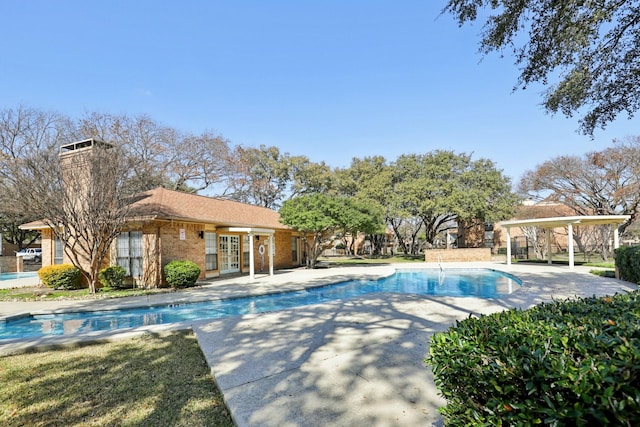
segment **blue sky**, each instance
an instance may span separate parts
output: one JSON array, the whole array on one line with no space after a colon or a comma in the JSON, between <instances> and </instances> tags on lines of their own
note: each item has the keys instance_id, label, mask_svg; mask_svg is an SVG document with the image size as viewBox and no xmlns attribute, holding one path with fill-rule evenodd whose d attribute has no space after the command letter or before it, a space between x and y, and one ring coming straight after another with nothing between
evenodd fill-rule
<instances>
[{"instance_id":1,"label":"blue sky","mask_svg":"<svg viewBox=\"0 0 640 427\"><path fill-rule=\"evenodd\" d=\"M353 157L381 155L392 161L399 155L445 149L491 159L516 183L525 170L556 156L603 149L616 139L638 134L638 119L619 118L604 131L598 130L593 140L577 133L578 119L546 114L541 106L540 87L512 93L519 72L509 55L482 57L478 52L480 24L459 28L450 16L439 16L445 1L407 1L351 0L299 1L112 0L94 1L6 0L2 2L0 33L0 108L12 108L21 104L79 117L85 112L145 114L166 125L194 133L212 129L230 140L233 145L258 146L262 144L336 167L347 167Z\"/></svg>"}]
</instances>

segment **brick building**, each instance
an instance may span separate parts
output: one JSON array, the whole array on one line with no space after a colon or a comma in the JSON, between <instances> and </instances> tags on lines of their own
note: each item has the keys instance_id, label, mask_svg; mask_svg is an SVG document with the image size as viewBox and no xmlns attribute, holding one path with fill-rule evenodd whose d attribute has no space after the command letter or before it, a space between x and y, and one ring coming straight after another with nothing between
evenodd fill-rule
<instances>
[{"instance_id":1,"label":"brick building","mask_svg":"<svg viewBox=\"0 0 640 427\"><path fill-rule=\"evenodd\" d=\"M255 272L268 272L273 275L273 269L290 268L305 264L303 238L295 231L279 222L279 213L270 209L233 201L214 198L160 188L156 188L138 195L131 205L125 226L112 244L106 265L122 265L137 286L154 287L163 285L162 267L173 260L191 260L201 268L201 279L230 274L247 273L253 278ZM30 229L37 229L41 232L42 246L42 266L70 262L64 253L63 245L43 222L35 222L21 226ZM91 149L89 144L81 149Z\"/></svg>"}]
</instances>

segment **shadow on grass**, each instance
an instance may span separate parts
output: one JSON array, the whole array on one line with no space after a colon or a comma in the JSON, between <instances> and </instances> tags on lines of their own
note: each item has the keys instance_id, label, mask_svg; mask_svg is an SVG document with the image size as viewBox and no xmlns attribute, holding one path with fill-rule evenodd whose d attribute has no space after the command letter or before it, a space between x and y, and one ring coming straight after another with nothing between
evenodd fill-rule
<instances>
[{"instance_id":1,"label":"shadow on grass","mask_svg":"<svg viewBox=\"0 0 640 427\"><path fill-rule=\"evenodd\" d=\"M230 426L234 425L222 400L222 396L214 384L208 366L194 337L189 333L176 333L162 336L148 334L137 338L108 343L0 358L0 382L3 386L0 395L0 425L7 426L40 425L115 425Z\"/></svg>"}]
</instances>

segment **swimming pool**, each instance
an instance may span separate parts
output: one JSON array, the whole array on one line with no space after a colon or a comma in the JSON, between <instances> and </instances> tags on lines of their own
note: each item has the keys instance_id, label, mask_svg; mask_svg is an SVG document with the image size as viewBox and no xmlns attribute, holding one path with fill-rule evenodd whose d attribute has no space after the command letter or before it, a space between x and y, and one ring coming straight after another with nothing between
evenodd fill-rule
<instances>
[{"instance_id":1,"label":"swimming pool","mask_svg":"<svg viewBox=\"0 0 640 427\"><path fill-rule=\"evenodd\" d=\"M302 290L247 297L191 303L184 303L116 310L34 315L17 318L9 318L4 321L0 320L0 340L18 338L26 338L53 335L64 335L96 331L106 331L151 325L267 312L349 298L370 293L388 292L443 296L496 298L510 294L520 286L520 280L510 274L488 269L402 269L387 277L377 280L354 280Z\"/></svg>"},{"instance_id":2,"label":"swimming pool","mask_svg":"<svg viewBox=\"0 0 640 427\"><path fill-rule=\"evenodd\" d=\"M36 277L37 276L37 272L21 272L19 273L13 272L9 273L0 273L0 281L11 280L26 278Z\"/></svg>"}]
</instances>

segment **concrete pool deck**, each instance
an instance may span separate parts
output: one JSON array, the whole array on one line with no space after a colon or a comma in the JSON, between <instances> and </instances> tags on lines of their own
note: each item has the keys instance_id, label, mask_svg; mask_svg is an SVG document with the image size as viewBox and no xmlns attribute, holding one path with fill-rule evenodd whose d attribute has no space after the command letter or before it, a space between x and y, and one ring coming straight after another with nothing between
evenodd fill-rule
<instances>
[{"instance_id":1,"label":"concrete pool deck","mask_svg":"<svg viewBox=\"0 0 640 427\"><path fill-rule=\"evenodd\" d=\"M523 281L523 286L512 294L499 299L444 297L383 293L268 313L140 328L126 333L97 333L0 342L0 355L41 346L72 345L80 340L113 339L144 331L160 331L192 327L237 426L305 426L338 425L395 426L440 425L442 421L436 409L445 403L439 396L430 372L423 361L428 351L429 336L472 314L489 313L515 307L526 308L541 302L580 296L606 295L637 289L632 283L599 277L588 273L589 267L577 267L571 272L567 266L540 264L470 263L445 263L445 268L491 268L514 274ZM356 278L387 276L396 268L436 267L434 263L385 266L358 266L308 270L283 270L272 276L258 276L253 284L247 276L216 280L204 286L182 292L114 300L7 303L0 301L0 318L27 312L48 312L83 309L93 310L233 297L296 289Z\"/></svg>"}]
</instances>

